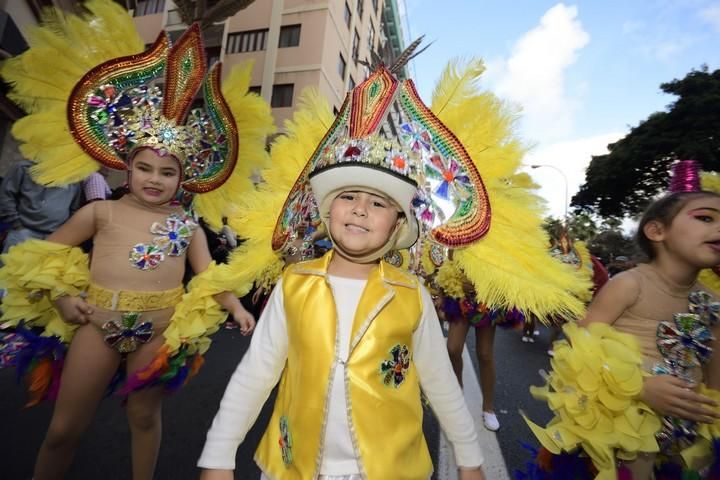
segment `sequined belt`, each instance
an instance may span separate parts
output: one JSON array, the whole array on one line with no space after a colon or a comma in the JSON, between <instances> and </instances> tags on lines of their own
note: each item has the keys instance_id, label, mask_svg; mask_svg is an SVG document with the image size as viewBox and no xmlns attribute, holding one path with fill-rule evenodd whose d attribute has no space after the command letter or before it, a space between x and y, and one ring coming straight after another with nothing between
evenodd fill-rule
<instances>
[{"instance_id":1,"label":"sequined belt","mask_svg":"<svg viewBox=\"0 0 720 480\"><path fill-rule=\"evenodd\" d=\"M179 303L184 293L183 285L174 289L161 291L141 291L113 290L107 289L96 284L92 284L88 287L86 300L91 304L107 310L116 311L128 311L137 312L157 310L173 307Z\"/></svg>"}]
</instances>

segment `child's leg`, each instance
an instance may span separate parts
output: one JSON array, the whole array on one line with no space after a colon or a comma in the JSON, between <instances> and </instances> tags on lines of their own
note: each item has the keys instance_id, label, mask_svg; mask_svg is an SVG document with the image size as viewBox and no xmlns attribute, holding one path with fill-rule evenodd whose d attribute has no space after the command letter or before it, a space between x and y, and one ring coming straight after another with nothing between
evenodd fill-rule
<instances>
[{"instance_id":1,"label":"child's leg","mask_svg":"<svg viewBox=\"0 0 720 480\"><path fill-rule=\"evenodd\" d=\"M496 379L494 357L494 345L495 325L484 327L476 328L476 352L479 364L480 374L480 384L483 397L483 412L494 412L494 389Z\"/></svg>"},{"instance_id":2,"label":"child's leg","mask_svg":"<svg viewBox=\"0 0 720 480\"><path fill-rule=\"evenodd\" d=\"M50 424L36 461L34 476L35 480L63 479L72 461L78 442L94 417L95 411L120 363L120 355L105 344L102 333L95 325L87 324L77 330L69 348L63 368L60 388Z\"/></svg>"},{"instance_id":3,"label":"child's leg","mask_svg":"<svg viewBox=\"0 0 720 480\"><path fill-rule=\"evenodd\" d=\"M133 480L151 480L154 474L161 440L162 428L161 413L162 387L153 387L144 389L129 395L127 405L127 415L131 433ZM135 352L128 356L127 364L128 376L147 366L153 359L157 351L164 342L164 338L158 334L154 339L142 346Z\"/></svg>"},{"instance_id":4,"label":"child's leg","mask_svg":"<svg viewBox=\"0 0 720 480\"><path fill-rule=\"evenodd\" d=\"M630 462L625 462L626 467L631 471L633 480L650 480L654 479L653 470L656 454L649 454L639 453L636 459Z\"/></svg>"},{"instance_id":5,"label":"child's leg","mask_svg":"<svg viewBox=\"0 0 720 480\"><path fill-rule=\"evenodd\" d=\"M449 322L449 329L447 341L447 346L448 352L453 368L455 374L461 387L462 387L462 376L463 364L462 355L466 337L470 326L466 320L462 319L457 319L457 320Z\"/></svg>"}]
</instances>

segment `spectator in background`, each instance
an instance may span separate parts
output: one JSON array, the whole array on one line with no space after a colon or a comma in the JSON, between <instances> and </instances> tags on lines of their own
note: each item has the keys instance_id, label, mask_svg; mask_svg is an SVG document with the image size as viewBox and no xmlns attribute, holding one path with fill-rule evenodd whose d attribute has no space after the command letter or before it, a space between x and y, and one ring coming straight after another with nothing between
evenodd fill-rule
<instances>
[{"instance_id":1,"label":"spectator in background","mask_svg":"<svg viewBox=\"0 0 720 480\"><path fill-rule=\"evenodd\" d=\"M88 203L99 200L106 200L110 198L112 194L112 192L106 180L106 179L109 174L109 168L102 166L99 171L93 173L82 182L85 203Z\"/></svg>"},{"instance_id":2,"label":"spectator in background","mask_svg":"<svg viewBox=\"0 0 720 480\"><path fill-rule=\"evenodd\" d=\"M35 182L30 175L31 161L23 160L12 166L0 185L0 221L11 226L3 243L2 253L6 253L10 247L30 238L43 239L53 232L60 226L81 206L81 184L73 184L63 187L46 187Z\"/></svg>"}]
</instances>

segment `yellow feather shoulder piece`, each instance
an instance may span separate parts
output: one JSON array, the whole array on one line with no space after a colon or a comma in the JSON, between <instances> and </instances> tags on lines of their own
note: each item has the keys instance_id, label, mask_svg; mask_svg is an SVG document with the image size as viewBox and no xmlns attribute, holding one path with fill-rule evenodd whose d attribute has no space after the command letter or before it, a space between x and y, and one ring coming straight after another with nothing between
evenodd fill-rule
<instances>
[{"instance_id":1,"label":"yellow feather shoulder piece","mask_svg":"<svg viewBox=\"0 0 720 480\"><path fill-rule=\"evenodd\" d=\"M66 102L75 85L87 71L99 64L116 57L140 53L145 45L136 30L131 16L118 4L110 0L90 0L83 5L89 13L81 15L64 14L51 10L45 12L42 25L31 29L28 36L30 47L25 53L4 62L0 70L0 75L13 87L9 96L30 114L14 123L12 133L21 144L20 150L25 157L35 162L32 173L39 182L49 185L61 185L79 181L98 169L99 165L76 144L69 130L66 111Z\"/></svg>"},{"instance_id":2,"label":"yellow feather shoulder piece","mask_svg":"<svg viewBox=\"0 0 720 480\"><path fill-rule=\"evenodd\" d=\"M258 172L267 167L269 160L269 155L265 148L268 136L276 131L269 105L257 94L249 92L253 62L245 62L234 67L222 82L222 92L235 119L238 131L239 146L237 163L230 177L222 186L212 191L195 196L194 206L199 215L215 230L222 228L222 218L231 216L239 199L254 189L251 177L254 172Z\"/></svg>"},{"instance_id":3,"label":"yellow feather shoulder piece","mask_svg":"<svg viewBox=\"0 0 720 480\"><path fill-rule=\"evenodd\" d=\"M526 314L532 313L542 319L553 314L575 319L583 314L584 305L573 293L590 289L590 282L571 267L551 257L548 251L548 238L542 227L542 201L531 191L535 186L526 174L518 171L526 149L514 134L514 124L518 113L489 92L480 92L476 85L484 68L481 61L476 60L461 69L455 61L446 68L433 96L432 110L445 125L452 130L465 147L480 172L488 192L492 210L491 228L487 235L472 246L454 251L454 258L475 287L478 299L492 308L517 308Z\"/></svg>"},{"instance_id":4,"label":"yellow feather shoulder piece","mask_svg":"<svg viewBox=\"0 0 720 480\"><path fill-rule=\"evenodd\" d=\"M247 293L255 281L260 286L269 287L277 281L285 264L280 255L274 252L271 247L273 230L288 195L315 149L332 124L334 119L327 101L314 89L303 92L299 100L300 107L291 119L284 124L284 133L277 138L271 148L269 167L261 172L263 181L256 189L243 195L236 210L228 219L228 224L246 241L231 254L229 266L233 274L233 284L238 294Z\"/></svg>"}]
</instances>

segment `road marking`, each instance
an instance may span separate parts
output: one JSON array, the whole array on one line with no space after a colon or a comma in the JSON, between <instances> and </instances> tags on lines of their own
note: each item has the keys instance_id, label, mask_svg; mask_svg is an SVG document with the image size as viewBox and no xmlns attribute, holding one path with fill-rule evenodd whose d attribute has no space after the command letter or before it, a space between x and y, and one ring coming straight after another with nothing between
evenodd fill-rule
<instances>
[{"instance_id":1,"label":"road marking","mask_svg":"<svg viewBox=\"0 0 720 480\"><path fill-rule=\"evenodd\" d=\"M463 348L463 373L464 397L474 421L484 455L483 470L487 479L500 480L510 480L502 453L495 433L488 430L484 427L482 419L482 394L472 361L466 347ZM438 480L457 480L457 469L454 454L451 446L441 431L438 459Z\"/></svg>"}]
</instances>

